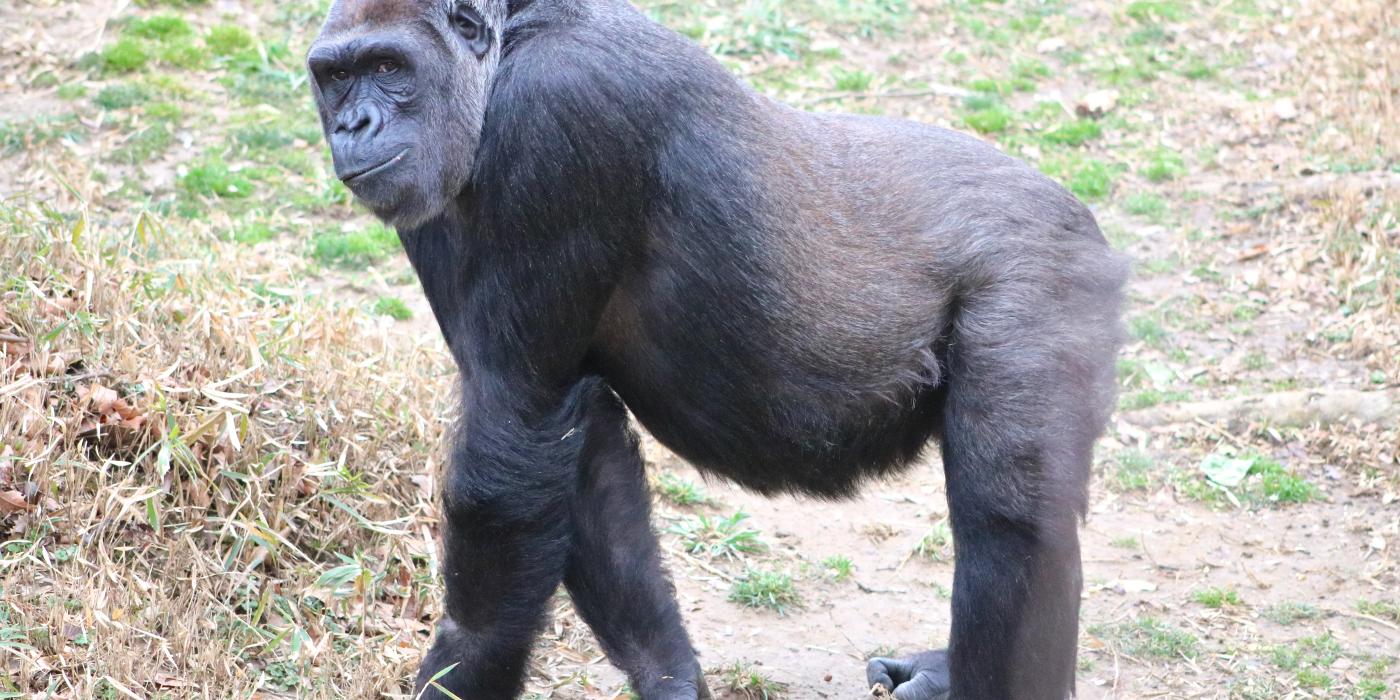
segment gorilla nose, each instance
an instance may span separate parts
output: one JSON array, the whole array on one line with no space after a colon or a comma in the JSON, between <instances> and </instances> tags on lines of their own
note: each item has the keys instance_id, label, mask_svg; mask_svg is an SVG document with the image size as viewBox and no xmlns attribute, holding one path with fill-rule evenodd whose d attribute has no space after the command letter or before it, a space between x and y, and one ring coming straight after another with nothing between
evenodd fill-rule
<instances>
[{"instance_id":1,"label":"gorilla nose","mask_svg":"<svg viewBox=\"0 0 1400 700\"><path fill-rule=\"evenodd\" d=\"M357 135L367 135L371 136L378 132L381 121L378 110L368 105L360 105L344 111L338 116L334 130L336 134Z\"/></svg>"}]
</instances>

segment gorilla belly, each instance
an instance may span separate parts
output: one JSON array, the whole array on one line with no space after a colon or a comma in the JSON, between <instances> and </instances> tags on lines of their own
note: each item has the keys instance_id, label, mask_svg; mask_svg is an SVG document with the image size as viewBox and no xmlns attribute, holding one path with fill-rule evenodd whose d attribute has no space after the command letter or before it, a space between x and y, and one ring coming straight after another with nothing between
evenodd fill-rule
<instances>
[{"instance_id":1,"label":"gorilla belly","mask_svg":"<svg viewBox=\"0 0 1400 700\"><path fill-rule=\"evenodd\" d=\"M837 377L831 364L774 349L763 322L730 314L710 325L693 318L682 335L663 332L677 325L646 326L634 315L625 332L609 338L593 357L598 369L641 422L662 443L704 471L722 475L760 493L789 492L838 497L853 494L863 478L883 474L914 459L937 428L942 389L926 366L936 363L932 352L909 353L904 367L881 361ZM616 316L604 324L617 331Z\"/></svg>"}]
</instances>

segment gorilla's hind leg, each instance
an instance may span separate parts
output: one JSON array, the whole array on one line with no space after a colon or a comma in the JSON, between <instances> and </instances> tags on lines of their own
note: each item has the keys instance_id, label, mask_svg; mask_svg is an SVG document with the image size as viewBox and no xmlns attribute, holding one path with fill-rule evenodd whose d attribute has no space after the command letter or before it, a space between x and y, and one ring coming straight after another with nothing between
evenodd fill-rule
<instances>
[{"instance_id":1,"label":"gorilla's hind leg","mask_svg":"<svg viewBox=\"0 0 1400 700\"><path fill-rule=\"evenodd\" d=\"M1073 695L1081 579L1078 525L1085 511L1093 443L1104 426L1113 395L1114 359L1118 338L1113 280L1096 289L1091 275L1056 289L1042 279L1028 291L990 288L968 298L955 320L947 357L949 382L943 413L942 452L956 556L952 605L952 626L946 658L930 652L902 660L877 659L870 664L870 680L893 688L898 700L935 700L947 692L951 700L1062 700Z\"/></svg>"}]
</instances>

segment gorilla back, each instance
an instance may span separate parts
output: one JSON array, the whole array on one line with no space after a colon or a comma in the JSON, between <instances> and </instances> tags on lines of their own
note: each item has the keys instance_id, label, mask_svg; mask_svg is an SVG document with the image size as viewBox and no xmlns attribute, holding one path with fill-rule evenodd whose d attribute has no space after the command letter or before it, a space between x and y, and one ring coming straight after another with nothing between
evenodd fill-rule
<instances>
[{"instance_id":1,"label":"gorilla back","mask_svg":"<svg viewBox=\"0 0 1400 700\"><path fill-rule=\"evenodd\" d=\"M708 694L656 556L641 463L617 396L660 440L699 466L764 492L787 490L835 497L912 460L935 435L940 438L957 553L949 650L872 661L867 674L902 698L1062 698L1072 693L1079 583L1077 520L1083 514L1091 451L1111 405L1123 263L1107 246L1088 210L1059 186L976 139L934 127L865 117L805 113L773 102L739 83L702 50L616 0L338 0L307 61L338 174L378 216L396 225L463 376L467 413L445 484L447 613L419 681L455 662L440 684L464 698L513 697L548 594L562 580L610 656L645 698L698 698Z\"/></svg>"}]
</instances>

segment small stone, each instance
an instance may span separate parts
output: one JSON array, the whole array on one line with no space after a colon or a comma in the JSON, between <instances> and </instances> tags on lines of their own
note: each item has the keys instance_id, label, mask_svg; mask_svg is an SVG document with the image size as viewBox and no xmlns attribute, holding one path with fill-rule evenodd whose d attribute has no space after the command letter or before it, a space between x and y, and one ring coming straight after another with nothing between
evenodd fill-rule
<instances>
[{"instance_id":1,"label":"small stone","mask_svg":"<svg viewBox=\"0 0 1400 700\"><path fill-rule=\"evenodd\" d=\"M1111 111L1116 107L1120 94L1117 90L1109 89L1103 89L1088 93L1081 98L1075 108L1076 113L1082 116L1099 117Z\"/></svg>"}]
</instances>

